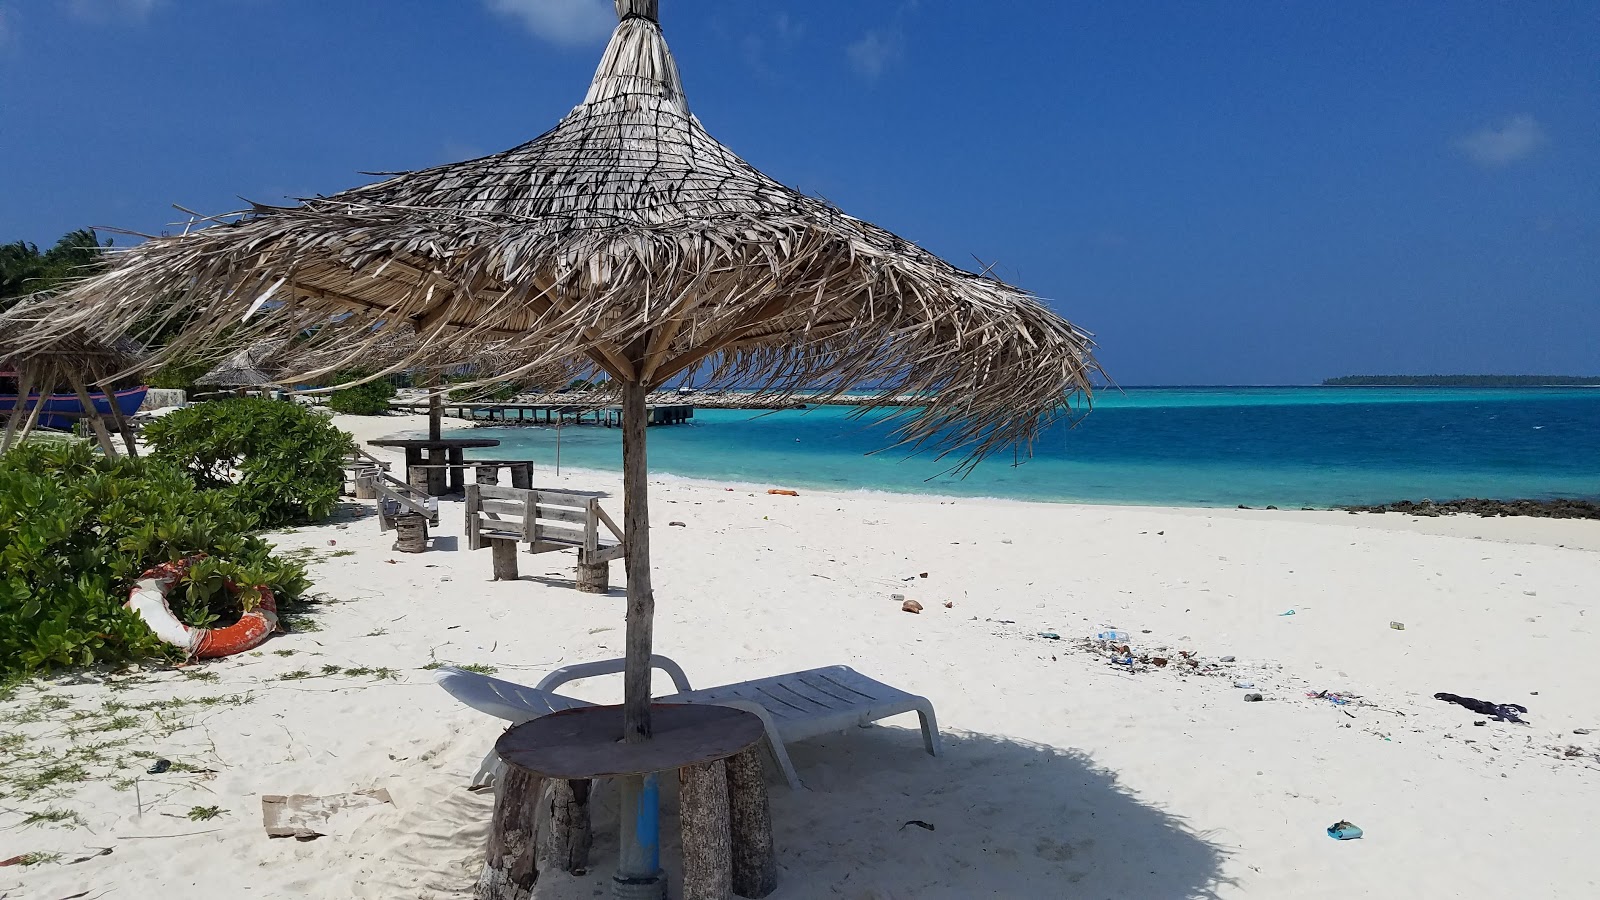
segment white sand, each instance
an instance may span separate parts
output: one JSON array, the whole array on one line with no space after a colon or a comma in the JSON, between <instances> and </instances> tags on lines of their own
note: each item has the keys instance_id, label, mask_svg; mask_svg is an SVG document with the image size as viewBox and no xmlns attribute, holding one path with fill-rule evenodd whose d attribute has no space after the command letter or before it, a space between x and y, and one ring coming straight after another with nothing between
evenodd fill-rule
<instances>
[{"instance_id":1,"label":"white sand","mask_svg":"<svg viewBox=\"0 0 1600 900\"><path fill-rule=\"evenodd\" d=\"M932 698L942 722L946 756L924 756L913 717L792 748L808 790L794 793L772 778L781 885L775 898L1112 897L1597 897L1600 868L1587 844L1600 822L1600 655L1591 620L1600 617L1600 523L1097 507L802 491L798 499L667 477L652 480L657 650L679 660L699 686L842 662ZM370 516L280 536L282 548L315 548L320 631L276 636L260 653L207 664L215 682L164 671L122 691L79 677L43 685L74 704L36 725L0 727L61 742L70 712L117 700L250 693L253 703L175 710L168 721L189 727L131 745L216 773L141 775L139 798L101 779L66 788L58 800L0 799L0 854L63 851L62 863L0 869L0 897L438 898L471 896L492 800L464 788L500 723L455 704L420 667L433 660L498 666L500 676L531 683L554 665L621 655L624 600L572 591L570 555L520 556L524 581L491 583L489 557L457 547L462 507L446 501L437 549L419 556L394 553ZM332 834L312 842L267 839L260 821L261 794L339 792L387 787L395 805L350 814ZM1077 643L1105 625L1131 632L1137 645L1239 658L1215 676L1182 676L1173 667L1131 675ZM592 898L605 887L615 860L615 793L601 792L591 876L542 883L540 896ZM1431 698L1439 690L1528 706L1531 725L1472 724L1482 716ZM19 826L16 812L49 806L79 811L88 827ZM324 665L394 667L399 679L277 676ZM537 484L619 491L614 474L538 472ZM408 427L401 419L343 420L364 438ZM1333 842L1323 829L1344 818L1366 829L1362 841ZM1340 707L1304 695L1323 688L1358 693L1363 703ZM592 699L618 699L619 678L574 689ZM1234 680L1253 681L1269 702L1244 703ZM45 695L25 687L5 708L12 714ZM925 604L921 616L900 612L896 591ZM213 821L189 822L191 806L222 807ZM664 826L668 869L676 856L676 824ZM66 861L108 845L114 853L70 866ZM147 760L129 760L117 777L141 771Z\"/></svg>"}]
</instances>

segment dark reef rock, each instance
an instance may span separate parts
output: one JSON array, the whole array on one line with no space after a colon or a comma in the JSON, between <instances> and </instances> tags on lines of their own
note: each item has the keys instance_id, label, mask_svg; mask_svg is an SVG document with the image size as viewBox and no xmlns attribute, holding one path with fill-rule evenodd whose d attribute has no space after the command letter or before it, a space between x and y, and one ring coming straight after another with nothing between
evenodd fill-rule
<instances>
[{"instance_id":1,"label":"dark reef rock","mask_svg":"<svg viewBox=\"0 0 1600 900\"><path fill-rule=\"evenodd\" d=\"M1553 518L1600 519L1600 503L1581 500L1498 500L1470 498L1439 502L1426 499L1419 501L1402 500L1392 503L1373 506L1348 506L1339 508L1354 512L1367 512L1378 513L1391 512L1432 517L1461 514L1470 514L1484 517L1523 516Z\"/></svg>"}]
</instances>

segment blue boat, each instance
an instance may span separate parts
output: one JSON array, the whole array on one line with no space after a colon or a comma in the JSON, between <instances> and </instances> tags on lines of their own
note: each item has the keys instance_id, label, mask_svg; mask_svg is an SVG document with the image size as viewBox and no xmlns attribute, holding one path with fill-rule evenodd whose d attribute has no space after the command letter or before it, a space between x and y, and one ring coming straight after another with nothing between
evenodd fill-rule
<instances>
[{"instance_id":1,"label":"blue boat","mask_svg":"<svg viewBox=\"0 0 1600 900\"><path fill-rule=\"evenodd\" d=\"M38 427L60 430L69 430L84 414L83 406L75 393L45 395L37 423ZM139 409L148 390L147 385L115 391L111 395L123 416L130 416ZM110 415L110 400L104 392L96 391L89 394L89 398L96 411L102 415ZM0 415L8 414L17 407L18 394L0 394ZM31 392L21 408L26 413L39 401L39 395Z\"/></svg>"}]
</instances>

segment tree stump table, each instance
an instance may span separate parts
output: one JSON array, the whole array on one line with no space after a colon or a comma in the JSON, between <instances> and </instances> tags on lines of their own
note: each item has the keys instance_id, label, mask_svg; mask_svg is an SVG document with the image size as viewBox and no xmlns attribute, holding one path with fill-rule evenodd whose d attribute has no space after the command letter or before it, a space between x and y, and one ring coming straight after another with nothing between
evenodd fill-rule
<instances>
[{"instance_id":1,"label":"tree stump table","mask_svg":"<svg viewBox=\"0 0 1600 900\"><path fill-rule=\"evenodd\" d=\"M464 490L464 470L468 464L463 457L465 449L479 449L499 446L500 440L484 438L418 438L414 439L379 439L366 442L372 446L404 449L407 483L424 491L431 497Z\"/></svg>"},{"instance_id":2,"label":"tree stump table","mask_svg":"<svg viewBox=\"0 0 1600 900\"><path fill-rule=\"evenodd\" d=\"M684 900L725 900L735 894L747 898L765 898L777 885L770 812L760 752L764 731L760 719L749 712L725 707L683 704L652 705L653 738L643 743L623 743L623 715L621 706L588 707L557 712L511 728L496 743L496 752L508 766L495 806L485 865L476 889L479 900L527 900L543 866L573 871L587 867L589 783L595 778L648 776L674 770L679 773ZM549 832L539 841L538 822L547 792L550 796ZM619 877L613 893L631 897L630 888Z\"/></svg>"}]
</instances>

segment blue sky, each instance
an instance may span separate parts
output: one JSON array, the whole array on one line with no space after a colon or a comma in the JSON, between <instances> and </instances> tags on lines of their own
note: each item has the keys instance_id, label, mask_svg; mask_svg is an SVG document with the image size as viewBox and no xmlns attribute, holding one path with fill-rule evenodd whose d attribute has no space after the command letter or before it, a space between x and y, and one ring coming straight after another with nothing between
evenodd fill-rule
<instances>
[{"instance_id":1,"label":"blue sky","mask_svg":"<svg viewBox=\"0 0 1600 900\"><path fill-rule=\"evenodd\" d=\"M963 266L995 263L995 272L1048 298L1067 317L1096 333L1108 371L1120 383L1300 383L1352 372L1600 373L1600 2L1046 2L1042 0L662 0L664 30L683 70L693 108L713 134L772 176L908 237ZM415 168L503 149L541 133L580 99L614 19L607 0L0 0L0 239L46 242L84 224L155 232L182 218L172 203L209 213L338 190L371 179L360 172Z\"/></svg>"}]
</instances>

